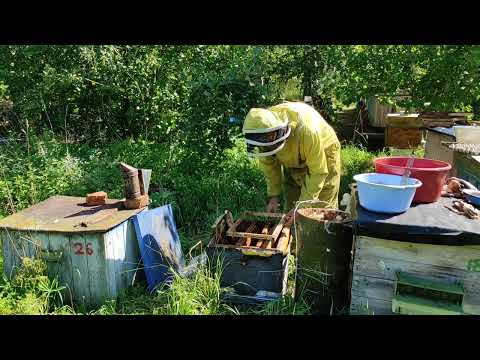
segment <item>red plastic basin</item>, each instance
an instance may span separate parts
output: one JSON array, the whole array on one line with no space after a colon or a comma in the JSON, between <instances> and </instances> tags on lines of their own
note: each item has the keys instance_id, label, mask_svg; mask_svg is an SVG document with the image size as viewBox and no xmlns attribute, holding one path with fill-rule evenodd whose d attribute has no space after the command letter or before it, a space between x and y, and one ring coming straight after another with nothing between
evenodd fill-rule
<instances>
[{"instance_id":1,"label":"red plastic basin","mask_svg":"<svg viewBox=\"0 0 480 360\"><path fill-rule=\"evenodd\" d=\"M445 183L447 175L451 168L450 164L446 162L436 160L421 158L415 158L411 170L410 177L420 180L424 184L417 189L414 197L413 202L418 203L429 203L438 201L441 195L442 189ZM398 175L403 175L407 167L408 157L384 157L375 159L375 172L380 173Z\"/></svg>"}]
</instances>

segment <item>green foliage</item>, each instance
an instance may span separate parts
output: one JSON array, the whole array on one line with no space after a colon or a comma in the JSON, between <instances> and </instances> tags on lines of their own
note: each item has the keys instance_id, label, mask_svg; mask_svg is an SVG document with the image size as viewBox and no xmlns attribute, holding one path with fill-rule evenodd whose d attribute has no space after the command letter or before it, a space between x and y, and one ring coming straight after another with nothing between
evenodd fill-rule
<instances>
[{"instance_id":1,"label":"green foliage","mask_svg":"<svg viewBox=\"0 0 480 360\"><path fill-rule=\"evenodd\" d=\"M350 193L350 186L354 181L353 176L357 174L372 172L374 171L374 165L373 160L377 157L383 156L383 153L375 154L368 152L367 150L348 145L342 148L341 156L342 162L342 174L339 194L341 196L345 193Z\"/></svg>"},{"instance_id":2,"label":"green foliage","mask_svg":"<svg viewBox=\"0 0 480 360\"><path fill-rule=\"evenodd\" d=\"M49 278L46 273L47 269L45 262L37 259L22 258L22 265L17 271L16 275L10 280L4 276L0 282L0 314L46 314L59 309L64 310L61 292L64 288L58 284L58 280Z\"/></svg>"}]
</instances>

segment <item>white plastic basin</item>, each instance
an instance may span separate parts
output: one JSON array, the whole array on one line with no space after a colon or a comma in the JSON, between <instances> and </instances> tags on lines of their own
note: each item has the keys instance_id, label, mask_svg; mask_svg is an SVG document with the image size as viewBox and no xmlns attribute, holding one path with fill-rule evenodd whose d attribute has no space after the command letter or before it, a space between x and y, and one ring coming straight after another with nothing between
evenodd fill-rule
<instances>
[{"instance_id":1,"label":"white plastic basin","mask_svg":"<svg viewBox=\"0 0 480 360\"><path fill-rule=\"evenodd\" d=\"M407 178L407 185L400 185L402 177L397 175L370 173L360 174L354 176L354 180L357 182L357 186L360 205L366 209L373 212L393 214L404 212L409 209L415 194L417 188L421 186L422 182L417 179L411 178Z\"/></svg>"}]
</instances>

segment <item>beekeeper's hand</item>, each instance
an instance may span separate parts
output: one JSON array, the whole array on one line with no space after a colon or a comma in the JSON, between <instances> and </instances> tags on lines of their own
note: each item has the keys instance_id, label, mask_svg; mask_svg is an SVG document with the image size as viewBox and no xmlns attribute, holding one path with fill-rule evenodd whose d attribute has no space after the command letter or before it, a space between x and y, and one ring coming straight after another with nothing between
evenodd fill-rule
<instances>
[{"instance_id":1,"label":"beekeeper's hand","mask_svg":"<svg viewBox=\"0 0 480 360\"><path fill-rule=\"evenodd\" d=\"M266 212L273 213L277 212L279 207L279 198L275 196L273 197L271 197L268 203L266 208Z\"/></svg>"}]
</instances>

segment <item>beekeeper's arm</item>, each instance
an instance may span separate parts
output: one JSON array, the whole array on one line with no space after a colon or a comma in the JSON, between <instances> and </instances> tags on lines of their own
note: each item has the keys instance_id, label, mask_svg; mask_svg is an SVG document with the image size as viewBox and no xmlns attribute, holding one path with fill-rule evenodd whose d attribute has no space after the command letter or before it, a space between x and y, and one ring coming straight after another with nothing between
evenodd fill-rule
<instances>
[{"instance_id":1,"label":"beekeeper's arm","mask_svg":"<svg viewBox=\"0 0 480 360\"><path fill-rule=\"evenodd\" d=\"M267 194L269 198L274 197L279 197L281 194L282 176L281 169L281 165L277 158L272 156L268 156L270 157L259 158L259 165L264 174L266 180L267 186Z\"/></svg>"},{"instance_id":2,"label":"beekeeper's arm","mask_svg":"<svg viewBox=\"0 0 480 360\"><path fill-rule=\"evenodd\" d=\"M298 201L318 199L320 193L325 185L325 181L328 175L328 168L327 159L322 141L320 132L310 132L310 131L304 134L304 151L305 159L308 170L303 186L302 184L301 195Z\"/></svg>"}]
</instances>

